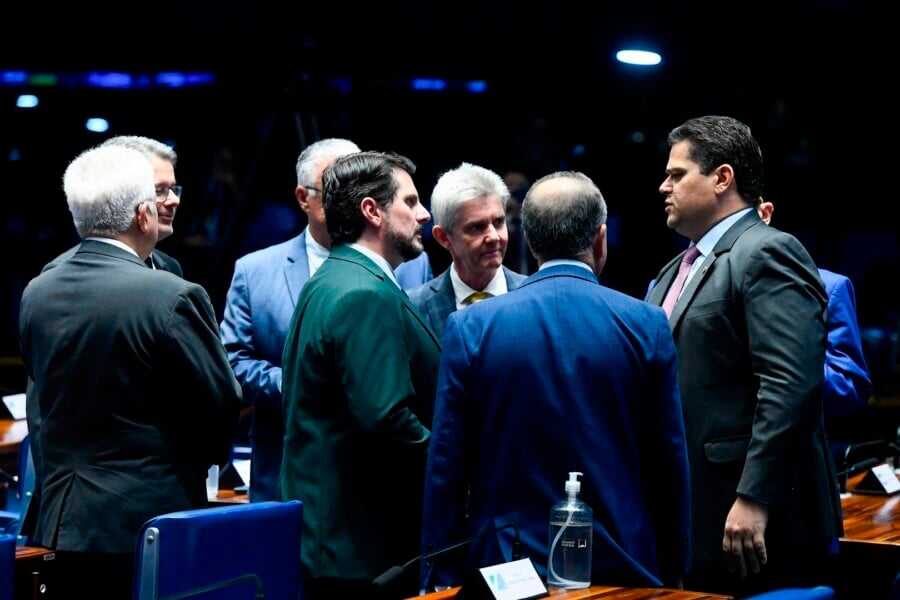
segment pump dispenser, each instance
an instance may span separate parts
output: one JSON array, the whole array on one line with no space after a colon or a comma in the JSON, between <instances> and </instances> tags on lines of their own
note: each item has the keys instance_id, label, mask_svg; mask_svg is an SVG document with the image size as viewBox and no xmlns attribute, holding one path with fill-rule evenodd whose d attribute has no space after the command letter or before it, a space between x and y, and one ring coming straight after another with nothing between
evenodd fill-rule
<instances>
[{"instance_id":1,"label":"pump dispenser","mask_svg":"<svg viewBox=\"0 0 900 600\"><path fill-rule=\"evenodd\" d=\"M564 483L567 497L553 506L550 515L548 570L548 585L566 589L576 589L589 587L592 567L592 544L593 522L592 510L577 497L581 489L581 482L576 478L584 475L580 472L569 472L569 479Z\"/></svg>"}]
</instances>

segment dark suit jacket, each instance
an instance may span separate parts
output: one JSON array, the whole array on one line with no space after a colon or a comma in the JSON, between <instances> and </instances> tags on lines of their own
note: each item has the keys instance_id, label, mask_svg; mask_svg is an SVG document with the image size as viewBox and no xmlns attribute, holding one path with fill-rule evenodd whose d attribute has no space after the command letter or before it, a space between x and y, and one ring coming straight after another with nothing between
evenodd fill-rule
<instances>
[{"instance_id":1,"label":"dark suit jacket","mask_svg":"<svg viewBox=\"0 0 900 600\"><path fill-rule=\"evenodd\" d=\"M28 416L29 423L40 420L40 544L60 550L118 553L133 553L139 528L150 517L166 512L206 506L205 476L209 465L228 461L236 423L240 393L218 336L213 310L204 289L166 272L151 269L127 251L100 241L84 241L75 256L31 281L23 294L20 318L20 337L27 373L33 381Z\"/></svg>"},{"instance_id":2,"label":"dark suit jacket","mask_svg":"<svg viewBox=\"0 0 900 600\"><path fill-rule=\"evenodd\" d=\"M765 225L753 211L738 220L725 234L686 287L669 320L678 351L680 387L684 410L692 481L694 560L722 562L722 541L727 513L739 494L769 505L769 522L766 534L770 557L793 545L811 544L842 532L840 501L832 462L825 440L821 401L825 339L825 292L810 256L796 238ZM647 300L660 306L681 262L680 254L661 270Z\"/></svg>"},{"instance_id":3,"label":"dark suit jacket","mask_svg":"<svg viewBox=\"0 0 900 600\"><path fill-rule=\"evenodd\" d=\"M167 271L176 275L183 278L183 272L179 262L169 255L157 249L153 249L151 256L153 261L157 269ZM42 272L52 269L59 265L60 263L73 257L79 249L81 245L76 245L58 256L44 266Z\"/></svg>"},{"instance_id":4,"label":"dark suit jacket","mask_svg":"<svg viewBox=\"0 0 900 600\"><path fill-rule=\"evenodd\" d=\"M437 277L414 289L409 292L410 299L440 338L443 334L446 321L449 315L457 310L455 295L450 274L451 266ZM504 267L502 267L509 291L515 290L527 278Z\"/></svg>"},{"instance_id":5,"label":"dark suit jacket","mask_svg":"<svg viewBox=\"0 0 900 600\"><path fill-rule=\"evenodd\" d=\"M307 229L301 234L285 242L249 254L236 261L233 278L227 296L221 334L234 372L243 389L245 403L254 406L250 434L252 445L250 492L251 501L277 500L283 449L284 419L282 412L282 355L290 321L302 288L309 278L309 263L306 247ZM418 285L430 278L429 258L423 253L419 258L400 264L395 273L401 284Z\"/></svg>"},{"instance_id":6,"label":"dark suit jacket","mask_svg":"<svg viewBox=\"0 0 900 600\"><path fill-rule=\"evenodd\" d=\"M303 288L288 331L283 360L285 435L281 483L282 499L300 499L304 502L302 560L306 576L369 580L393 565L401 563L417 552L421 522L422 488L440 350L439 341L407 297L370 259L346 245L334 248L327 260Z\"/></svg>"},{"instance_id":7,"label":"dark suit jacket","mask_svg":"<svg viewBox=\"0 0 900 600\"><path fill-rule=\"evenodd\" d=\"M576 266L558 265L530 276L517 290L452 314L447 322L442 353L431 448L427 465L423 527L423 552L481 532L487 533L469 548L469 569L453 563L451 555L435 560L435 577L428 584L459 584L468 570L511 559L511 532L492 533L489 529L513 522L520 527L523 555L531 558L540 575L545 577L548 557L548 519L551 506L563 498L567 471L584 472L581 497L593 510L594 524L592 581L620 585L658 585L683 574L687 560L689 524L689 486L683 421L677 386L675 348L663 311L599 285L591 273Z\"/></svg>"}]
</instances>

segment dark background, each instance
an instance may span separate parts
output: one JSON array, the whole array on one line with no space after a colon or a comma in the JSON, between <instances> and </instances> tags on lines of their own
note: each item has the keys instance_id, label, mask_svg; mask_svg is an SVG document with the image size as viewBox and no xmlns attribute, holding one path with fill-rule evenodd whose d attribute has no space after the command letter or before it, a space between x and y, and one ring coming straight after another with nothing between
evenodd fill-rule
<instances>
[{"instance_id":1,"label":"dark background","mask_svg":"<svg viewBox=\"0 0 900 600\"><path fill-rule=\"evenodd\" d=\"M502 173L518 169L533 179L560 168L580 169L595 180L609 202L612 243L603 283L640 298L659 268L685 243L666 227L659 185L664 176L667 131L688 118L705 114L729 114L750 125L766 159L766 198L777 205L773 224L800 237L819 265L852 277L876 386L890 392L896 369L898 242L896 186L896 102L889 90L898 83L894 20L889 2L814 1L706 2L551 2L529 10L520 2L440 2L247 4L231 1L6 8L0 23L0 68L73 75L98 70L144 73L202 71L216 74L213 85L178 89L115 90L61 84L46 88L0 85L0 181L3 185L0 354L16 356L16 313L22 286L49 260L76 242L61 188L62 172L75 154L113 135L142 134L174 144L180 156L176 175L185 188L173 238L159 246L183 262L188 278L205 284L220 315L234 259L246 251L286 239L302 226L293 196L295 158L304 145L323 137L349 137L366 149L393 150L410 156L420 168L415 178L421 196L426 199L439 173L466 159ZM639 43L663 54L662 65L641 70L615 63L614 50ZM219 235L207 244L196 242L215 199L221 202ZM442 77L450 83L444 92L413 91L408 84L413 77ZM15 108L15 97L24 92L39 93L41 106L28 112ZM83 129L86 117L106 116L111 130L98 135ZM470 94L463 87L470 79L488 82L485 94ZM444 251L430 251L436 274L447 264Z\"/></svg>"}]
</instances>

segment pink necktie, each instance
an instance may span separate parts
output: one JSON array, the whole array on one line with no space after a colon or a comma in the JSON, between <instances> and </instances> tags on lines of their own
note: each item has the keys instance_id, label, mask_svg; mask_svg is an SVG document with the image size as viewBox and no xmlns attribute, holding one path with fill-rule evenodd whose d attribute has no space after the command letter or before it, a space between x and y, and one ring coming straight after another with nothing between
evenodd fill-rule
<instances>
[{"instance_id":1,"label":"pink necktie","mask_svg":"<svg viewBox=\"0 0 900 600\"><path fill-rule=\"evenodd\" d=\"M700 254L696 246L691 246L685 253L680 264L677 276L671 285L663 301L662 307L668 317L670 317L673 310L682 290L693 263Z\"/></svg>"}]
</instances>

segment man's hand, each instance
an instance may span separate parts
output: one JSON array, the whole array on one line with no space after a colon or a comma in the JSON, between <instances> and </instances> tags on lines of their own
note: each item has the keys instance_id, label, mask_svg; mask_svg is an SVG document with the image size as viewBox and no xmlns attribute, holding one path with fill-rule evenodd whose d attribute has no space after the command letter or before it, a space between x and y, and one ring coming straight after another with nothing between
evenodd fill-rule
<instances>
[{"instance_id":1,"label":"man's hand","mask_svg":"<svg viewBox=\"0 0 900 600\"><path fill-rule=\"evenodd\" d=\"M767 560L765 541L765 532L768 520L768 507L742 497L738 497L728 514L725 525L723 543L723 549L730 572L738 571L742 577L747 577L748 569L754 573L758 573L761 567L766 564Z\"/></svg>"}]
</instances>

